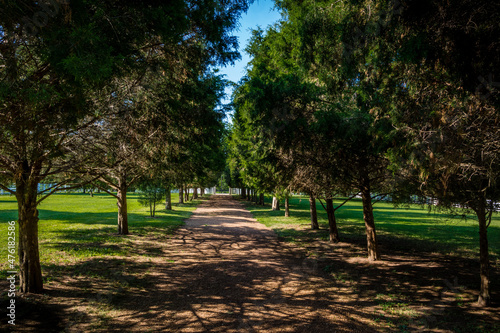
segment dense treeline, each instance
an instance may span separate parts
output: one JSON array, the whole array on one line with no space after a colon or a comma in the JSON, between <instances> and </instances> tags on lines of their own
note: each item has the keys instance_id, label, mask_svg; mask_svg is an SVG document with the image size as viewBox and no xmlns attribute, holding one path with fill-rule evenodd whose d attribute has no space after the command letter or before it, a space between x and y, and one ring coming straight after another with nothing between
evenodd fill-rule
<instances>
[{"instance_id":1,"label":"dense treeline","mask_svg":"<svg viewBox=\"0 0 500 333\"><path fill-rule=\"evenodd\" d=\"M261 193L273 193L277 201L292 191L307 193L315 210L315 199L325 200L331 241L340 240L334 212L341 206L333 207L334 196L350 198L359 195L362 199L369 260L379 260L373 205L374 199L389 195L396 203L408 202L417 195L424 202L431 201L445 208L457 208L474 212L479 223L480 243L480 305L490 304L487 228L500 196L500 124L498 84L494 80L500 76L500 3L485 0L425 1L358 0L354 1L307 1L282 0L277 2L284 19L266 30L255 30L247 52L253 57L246 75L232 96L235 110L229 146L232 187L250 188ZM311 209L311 226L318 228L316 213Z\"/></svg>"},{"instance_id":2,"label":"dense treeline","mask_svg":"<svg viewBox=\"0 0 500 333\"><path fill-rule=\"evenodd\" d=\"M224 111L219 104L226 82L212 70L218 65L230 63L239 58L236 38L230 35L241 13L247 9L248 2L244 0L205 1L187 0L163 1L30 1L2 0L0 15L0 188L16 196L18 204L20 292L40 293L43 288L38 246L38 206L45 198L63 188L67 189L84 186L97 187L116 197L118 206L118 233L128 234L127 207L127 190L142 181L154 181L169 192L172 187L204 187L216 182L218 174L224 167L222 144ZM55 185L39 193L38 185L44 181Z\"/></svg>"}]
</instances>

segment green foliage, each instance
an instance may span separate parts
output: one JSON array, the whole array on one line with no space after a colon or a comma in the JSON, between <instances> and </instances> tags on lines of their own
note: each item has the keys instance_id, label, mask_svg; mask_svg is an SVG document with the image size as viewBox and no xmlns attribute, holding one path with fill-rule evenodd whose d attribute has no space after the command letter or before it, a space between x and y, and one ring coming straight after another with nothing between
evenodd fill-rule
<instances>
[{"instance_id":1,"label":"green foliage","mask_svg":"<svg viewBox=\"0 0 500 333\"><path fill-rule=\"evenodd\" d=\"M142 206L149 207L150 215L151 217L155 217L156 205L163 201L165 197L165 189L162 182L158 181L154 179L146 179L139 183L138 188L139 194L138 201Z\"/></svg>"}]
</instances>

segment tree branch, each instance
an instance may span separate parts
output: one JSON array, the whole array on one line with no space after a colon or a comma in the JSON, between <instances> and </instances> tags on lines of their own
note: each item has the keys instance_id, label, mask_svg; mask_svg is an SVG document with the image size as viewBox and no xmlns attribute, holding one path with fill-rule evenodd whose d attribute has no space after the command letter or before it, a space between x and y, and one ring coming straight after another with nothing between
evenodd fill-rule
<instances>
[{"instance_id":1,"label":"tree branch","mask_svg":"<svg viewBox=\"0 0 500 333\"><path fill-rule=\"evenodd\" d=\"M0 183L0 188L14 195L16 194L16 192L11 190L7 187L1 184Z\"/></svg>"},{"instance_id":2,"label":"tree branch","mask_svg":"<svg viewBox=\"0 0 500 333\"><path fill-rule=\"evenodd\" d=\"M359 192L357 192L357 193L353 195L348 198L341 204L335 208L334 207L334 212L338 209L340 208L346 203L351 200L359 194Z\"/></svg>"},{"instance_id":3,"label":"tree branch","mask_svg":"<svg viewBox=\"0 0 500 333\"><path fill-rule=\"evenodd\" d=\"M107 189L95 183L92 184L97 187L99 189L103 191L116 198L117 199L119 199L118 196Z\"/></svg>"},{"instance_id":4,"label":"tree branch","mask_svg":"<svg viewBox=\"0 0 500 333\"><path fill-rule=\"evenodd\" d=\"M319 201L323 207L326 212L327 210L322 201L321 198L318 198Z\"/></svg>"}]
</instances>

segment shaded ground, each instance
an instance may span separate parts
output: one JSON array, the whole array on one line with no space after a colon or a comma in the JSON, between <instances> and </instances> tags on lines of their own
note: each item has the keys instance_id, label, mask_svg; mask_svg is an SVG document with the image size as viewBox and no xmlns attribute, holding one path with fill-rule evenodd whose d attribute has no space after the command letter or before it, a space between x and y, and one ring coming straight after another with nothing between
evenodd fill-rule
<instances>
[{"instance_id":1,"label":"shaded ground","mask_svg":"<svg viewBox=\"0 0 500 333\"><path fill-rule=\"evenodd\" d=\"M498 308L479 309L469 304L475 295L461 282L465 277L454 275L449 270L456 266L445 258L392 256L375 265L365 260L363 250L353 244L338 244L333 252L330 244L319 242L302 247L279 241L273 231L254 220L243 204L226 196L214 196L199 207L185 225L172 237L129 235L136 255L128 257L97 257L62 267L55 267L45 275L54 276L54 282L48 283L46 295L32 295L25 299L18 298L18 331L50 332L335 332L419 331L438 332L494 332L500 319ZM450 310L459 321L458 328L442 324L449 320Z\"/></svg>"},{"instance_id":2,"label":"shaded ground","mask_svg":"<svg viewBox=\"0 0 500 333\"><path fill-rule=\"evenodd\" d=\"M129 296L136 300L131 309L126 309L118 321L109 325L119 330L186 332L255 332L283 332L370 331L357 303L346 295L341 295L336 287L326 285L324 280L308 274L309 267L303 267L302 254L281 245L271 230L256 222L242 204L225 196L216 196L196 210L183 229L163 249L163 257L175 261L169 265L158 261L157 270L150 274L155 285L148 288L148 292ZM335 294L337 302L331 298Z\"/></svg>"}]
</instances>

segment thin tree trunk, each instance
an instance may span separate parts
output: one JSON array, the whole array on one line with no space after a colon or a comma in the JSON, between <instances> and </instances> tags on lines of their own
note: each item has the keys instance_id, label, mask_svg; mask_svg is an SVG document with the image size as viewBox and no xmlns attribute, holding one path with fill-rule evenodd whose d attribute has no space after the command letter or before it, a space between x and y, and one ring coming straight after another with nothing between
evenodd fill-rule
<instances>
[{"instance_id":1,"label":"thin tree trunk","mask_svg":"<svg viewBox=\"0 0 500 333\"><path fill-rule=\"evenodd\" d=\"M189 193L189 188L187 187L185 187L185 202L188 202L190 198Z\"/></svg>"},{"instance_id":2,"label":"thin tree trunk","mask_svg":"<svg viewBox=\"0 0 500 333\"><path fill-rule=\"evenodd\" d=\"M33 175L39 176L39 171L32 170L27 163L23 163L22 170L16 178L16 195L18 206L19 241L18 246L19 266L20 282L19 289L21 293L43 293L43 283L39 256L38 233L38 223L37 196L38 182L33 179Z\"/></svg>"},{"instance_id":3,"label":"thin tree trunk","mask_svg":"<svg viewBox=\"0 0 500 333\"><path fill-rule=\"evenodd\" d=\"M179 191L179 204L183 204L184 202L184 197L183 186L180 186Z\"/></svg>"},{"instance_id":4,"label":"thin tree trunk","mask_svg":"<svg viewBox=\"0 0 500 333\"><path fill-rule=\"evenodd\" d=\"M289 198L290 197L286 196L285 201L285 217L289 217L290 216L289 203Z\"/></svg>"},{"instance_id":5,"label":"thin tree trunk","mask_svg":"<svg viewBox=\"0 0 500 333\"><path fill-rule=\"evenodd\" d=\"M202 198L205 194L205 188L203 187L201 188L200 189L200 195Z\"/></svg>"},{"instance_id":6,"label":"thin tree trunk","mask_svg":"<svg viewBox=\"0 0 500 333\"><path fill-rule=\"evenodd\" d=\"M480 291L478 299L478 305L483 307L490 305L491 301L489 284L490 286L489 267L489 254L487 232L486 209L486 204L483 198L481 200L476 211L476 214L478 218L479 226L480 257Z\"/></svg>"},{"instance_id":7,"label":"thin tree trunk","mask_svg":"<svg viewBox=\"0 0 500 333\"><path fill-rule=\"evenodd\" d=\"M335 243L340 241L336 221L335 211L333 207L333 199L331 198L327 198L326 201L326 207L329 225L329 231L330 241Z\"/></svg>"},{"instance_id":8,"label":"thin tree trunk","mask_svg":"<svg viewBox=\"0 0 500 333\"><path fill-rule=\"evenodd\" d=\"M172 210L171 192L171 191L170 187L167 187L166 190L166 194L165 209L168 210Z\"/></svg>"},{"instance_id":9,"label":"thin tree trunk","mask_svg":"<svg viewBox=\"0 0 500 333\"><path fill-rule=\"evenodd\" d=\"M125 176L119 178L117 195L118 199L117 201L118 209L118 234L123 235L129 235L128 226L127 201L127 193L128 185Z\"/></svg>"},{"instance_id":10,"label":"thin tree trunk","mask_svg":"<svg viewBox=\"0 0 500 333\"><path fill-rule=\"evenodd\" d=\"M262 205L263 207L264 203L264 195L262 192L259 197L259 205Z\"/></svg>"},{"instance_id":11,"label":"thin tree trunk","mask_svg":"<svg viewBox=\"0 0 500 333\"><path fill-rule=\"evenodd\" d=\"M150 213L150 217L153 217L153 213L152 202L154 200L150 199L149 202Z\"/></svg>"},{"instance_id":12,"label":"thin tree trunk","mask_svg":"<svg viewBox=\"0 0 500 333\"><path fill-rule=\"evenodd\" d=\"M311 223L311 228L314 229L319 229L319 226L317 216L316 204L315 197L311 194L309 198L310 207Z\"/></svg>"},{"instance_id":13,"label":"thin tree trunk","mask_svg":"<svg viewBox=\"0 0 500 333\"><path fill-rule=\"evenodd\" d=\"M363 206L363 214L367 239L368 259L373 261L381 259L380 258L376 236L375 226L371 196L370 186L367 180L361 189L361 193Z\"/></svg>"},{"instance_id":14,"label":"thin tree trunk","mask_svg":"<svg viewBox=\"0 0 500 333\"><path fill-rule=\"evenodd\" d=\"M193 191L193 199L197 199L198 197L198 188L194 188Z\"/></svg>"},{"instance_id":15,"label":"thin tree trunk","mask_svg":"<svg viewBox=\"0 0 500 333\"><path fill-rule=\"evenodd\" d=\"M241 197L242 199L246 199L246 190L247 189L243 188L241 190Z\"/></svg>"},{"instance_id":16,"label":"thin tree trunk","mask_svg":"<svg viewBox=\"0 0 500 333\"><path fill-rule=\"evenodd\" d=\"M273 196L272 203L272 210L277 211L281 210L280 209L279 200L278 201L277 197Z\"/></svg>"}]
</instances>

